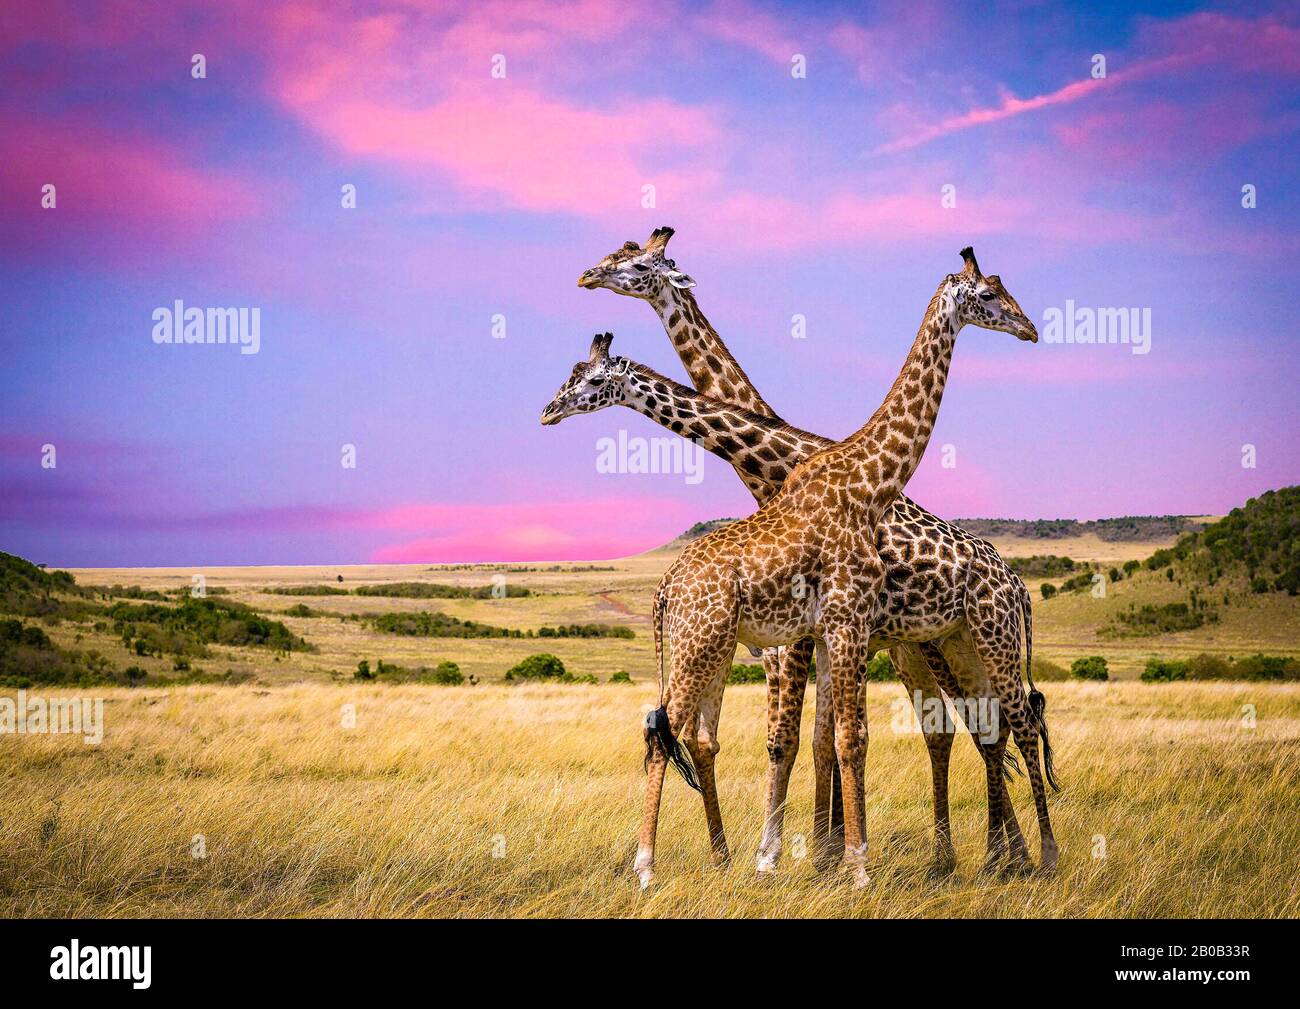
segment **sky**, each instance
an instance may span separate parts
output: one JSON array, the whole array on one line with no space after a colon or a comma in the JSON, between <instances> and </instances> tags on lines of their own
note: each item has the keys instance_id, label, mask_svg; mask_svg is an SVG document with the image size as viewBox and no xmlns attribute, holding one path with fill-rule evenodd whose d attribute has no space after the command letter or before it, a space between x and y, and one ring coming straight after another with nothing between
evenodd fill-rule
<instances>
[{"instance_id":1,"label":"sky","mask_svg":"<svg viewBox=\"0 0 1300 1009\"><path fill-rule=\"evenodd\" d=\"M1144 343L1022 342L973 327L961 333L935 435L907 493L939 516L1036 518L1222 513L1260 491L1300 482L1294 269L1299 248L1300 10L1288 3L948 4L916 0L870 4L515 2L0 3L0 549L56 566L516 561L615 557L657 547L697 520L752 512L754 502L724 462L706 459L701 480L682 473L601 472L601 438L662 436L649 420L619 407L543 429L538 415L600 330L615 333L614 352L686 379L650 305L575 285L583 269L662 224L677 229L668 252L695 280L699 304L767 400L791 424L837 439L873 413L901 365L931 295L968 243L1037 323L1100 310L1135 309ZM157 311L175 305L257 309L258 349L155 341Z\"/></svg>"}]
</instances>

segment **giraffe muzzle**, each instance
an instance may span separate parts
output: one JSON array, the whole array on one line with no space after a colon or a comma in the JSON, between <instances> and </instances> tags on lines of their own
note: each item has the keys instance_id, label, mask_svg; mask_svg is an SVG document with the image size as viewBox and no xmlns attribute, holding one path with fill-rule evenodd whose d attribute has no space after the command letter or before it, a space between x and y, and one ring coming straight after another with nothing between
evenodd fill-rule
<instances>
[{"instance_id":1,"label":"giraffe muzzle","mask_svg":"<svg viewBox=\"0 0 1300 1009\"><path fill-rule=\"evenodd\" d=\"M601 278L600 271L593 269L584 272L578 279L578 287L586 289L594 289L600 287Z\"/></svg>"}]
</instances>

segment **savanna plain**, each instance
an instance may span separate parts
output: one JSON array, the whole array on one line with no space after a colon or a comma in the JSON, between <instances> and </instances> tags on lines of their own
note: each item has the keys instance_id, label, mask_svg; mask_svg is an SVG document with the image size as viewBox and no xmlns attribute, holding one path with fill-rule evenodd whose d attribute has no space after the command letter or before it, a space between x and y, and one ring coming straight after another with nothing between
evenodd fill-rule
<instances>
[{"instance_id":1,"label":"savanna plain","mask_svg":"<svg viewBox=\"0 0 1300 1009\"><path fill-rule=\"evenodd\" d=\"M763 805L765 688L738 671L724 702L717 774L733 862L712 867L700 799L673 775L667 781L653 887L642 893L631 873L643 786L640 720L657 699L648 605L658 577L682 543L618 561L528 565L76 570L58 578L9 560L5 597L10 626L4 697L103 698L103 740L94 746L73 735L0 733L0 916L942 916L1295 917L1300 823L1300 683L1296 683L1298 597L1231 562L1206 565L1213 517L1122 537L1113 530L989 530L1004 557L1015 558L1035 597L1035 658L1063 789L1048 798L1062 857L1055 875L1010 879L981 874L986 816L983 766L964 732L953 749L952 813L959 868L950 878L929 877L931 814L929 760L896 680L870 683L867 786L871 885L855 891L840 874L816 874L811 863L812 773L809 749L798 758L786 821L786 851L777 873L759 878L753 869ZM1227 669L1258 652L1272 656L1274 675L1244 680L1195 670ZM1013 778L1010 793L1034 855L1038 838L1026 779ZM1105 657L1108 680L1070 675L1076 658ZM194 575L201 574L208 611L196 609ZM803 738L811 740L814 703L810 690ZM22 661L45 674L22 679ZM527 661L544 652L560 665Z\"/></svg>"}]
</instances>

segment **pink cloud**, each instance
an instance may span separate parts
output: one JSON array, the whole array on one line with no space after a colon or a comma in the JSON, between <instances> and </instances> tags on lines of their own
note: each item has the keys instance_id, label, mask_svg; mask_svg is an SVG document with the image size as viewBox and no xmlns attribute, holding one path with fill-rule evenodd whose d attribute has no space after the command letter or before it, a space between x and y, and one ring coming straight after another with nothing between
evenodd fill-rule
<instances>
[{"instance_id":1,"label":"pink cloud","mask_svg":"<svg viewBox=\"0 0 1300 1009\"><path fill-rule=\"evenodd\" d=\"M721 41L753 50L778 64L789 66L793 55L798 53L808 54L810 39L805 31L798 40L791 33L792 25L789 19L776 17L740 0L722 0L693 18L693 30L706 34Z\"/></svg>"},{"instance_id":2,"label":"pink cloud","mask_svg":"<svg viewBox=\"0 0 1300 1009\"><path fill-rule=\"evenodd\" d=\"M16 229L26 243L41 244L52 235L67 236L73 230L84 238L88 227L96 234L147 236L151 240L177 234L192 240L194 229L255 215L262 208L262 195L246 181L219 171L190 167L169 144L149 136L105 131L87 119L44 119L30 115L20 116L10 109L0 111L0 134L6 137L7 170L0 174L0 198L10 208L4 230ZM41 208L42 186L56 186L57 207L51 210Z\"/></svg>"},{"instance_id":3,"label":"pink cloud","mask_svg":"<svg viewBox=\"0 0 1300 1009\"><path fill-rule=\"evenodd\" d=\"M417 176L432 169L443 172L471 201L483 206L496 202L527 210L588 214L639 209L643 184L652 183L667 193L692 190L717 176L703 165L702 153L719 135L711 114L662 100L647 100L622 109L589 109L508 86L491 95L485 88L471 89L415 110L393 104L335 96L319 104L298 104L295 109L316 129L349 153L386 160ZM687 152L686 158L664 156L666 152Z\"/></svg>"},{"instance_id":4,"label":"pink cloud","mask_svg":"<svg viewBox=\"0 0 1300 1009\"><path fill-rule=\"evenodd\" d=\"M1169 22L1149 22L1138 52L1153 52L1112 69L1105 78L1075 80L1049 92L1021 99L1007 92L997 105L977 108L930 124L921 124L874 148L874 154L889 154L912 149L953 133L993 123L1059 105L1070 104L1140 80L1208 65L1235 71L1260 71L1285 75L1300 72L1300 32L1269 17L1253 20L1238 19L1215 13L1200 13Z\"/></svg>"},{"instance_id":5,"label":"pink cloud","mask_svg":"<svg viewBox=\"0 0 1300 1009\"><path fill-rule=\"evenodd\" d=\"M424 530L425 535L380 547L372 552L371 560L382 563L523 561L620 557L660 545L689 525L695 512L684 502L667 499L631 498L563 502L531 501L493 505L425 505L394 508L369 516L365 524L389 530Z\"/></svg>"}]
</instances>

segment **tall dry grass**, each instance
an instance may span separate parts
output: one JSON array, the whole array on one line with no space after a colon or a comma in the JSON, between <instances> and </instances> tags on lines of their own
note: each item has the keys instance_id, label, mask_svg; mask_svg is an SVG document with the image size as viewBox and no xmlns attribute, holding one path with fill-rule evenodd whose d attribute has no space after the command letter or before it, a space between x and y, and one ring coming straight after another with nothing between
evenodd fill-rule
<instances>
[{"instance_id":1,"label":"tall dry grass","mask_svg":"<svg viewBox=\"0 0 1300 1009\"><path fill-rule=\"evenodd\" d=\"M868 785L872 883L862 892L787 855L776 878L759 880L753 871L765 765L762 688L729 689L721 728L720 795L735 861L727 871L711 869L699 797L671 778L666 792L654 889L641 894L630 873L642 790L640 717L654 699L652 687L409 687L313 686L107 691L105 740L97 748L68 737L0 736L0 915L367 916L1295 916L1299 899L1293 884L1300 841L1300 687L1258 685L1050 684L1048 709L1065 790L1050 801L1063 861L1056 876L1008 882L980 877L985 817L982 766L966 738L955 746L952 795L959 870L949 881L927 879L930 827L928 763L918 737L889 731L896 686L872 685ZM811 823L811 761L805 752L796 769L786 841ZM1011 785L1021 821L1036 853L1037 834L1024 778ZM356 728L342 727L344 704L356 705ZM1246 704L1256 706L1256 728L1242 724ZM193 858L196 835L202 835L207 857Z\"/></svg>"}]
</instances>

